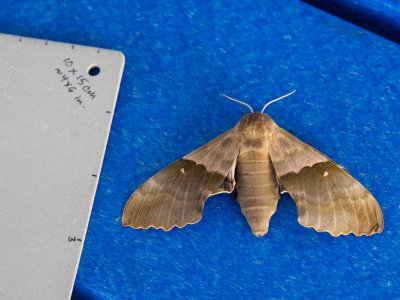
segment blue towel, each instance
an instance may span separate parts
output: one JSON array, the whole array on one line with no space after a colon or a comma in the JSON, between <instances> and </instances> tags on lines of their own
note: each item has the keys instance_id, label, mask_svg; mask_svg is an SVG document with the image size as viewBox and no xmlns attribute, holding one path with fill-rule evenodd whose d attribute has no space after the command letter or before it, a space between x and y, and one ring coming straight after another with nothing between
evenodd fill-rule
<instances>
[{"instance_id":1,"label":"blue towel","mask_svg":"<svg viewBox=\"0 0 400 300\"><path fill-rule=\"evenodd\" d=\"M394 42L301 1L134 1L121 0L114 3L83 1L3 1L0 12L0 28L2 32L115 49L125 52L126 65L113 124L74 291L74 299L269 299L321 298L372 299L390 299L400 295L400 208L399 203L400 93L399 68L400 46ZM139 185L159 170L235 125L247 109L223 98L221 92L248 102L259 111L265 102L288 92L297 87L295 95L269 106L267 112L278 124L305 142L309 143L342 165L374 194L381 205L385 219L385 229L382 234L369 237L342 236L338 238L298 225L296 208L292 199L286 195L279 200L278 210L271 220L269 233L260 239L253 236L233 195L216 195L207 201L201 222L168 232L152 229L145 231L121 227L121 216L126 200Z\"/></svg>"}]
</instances>

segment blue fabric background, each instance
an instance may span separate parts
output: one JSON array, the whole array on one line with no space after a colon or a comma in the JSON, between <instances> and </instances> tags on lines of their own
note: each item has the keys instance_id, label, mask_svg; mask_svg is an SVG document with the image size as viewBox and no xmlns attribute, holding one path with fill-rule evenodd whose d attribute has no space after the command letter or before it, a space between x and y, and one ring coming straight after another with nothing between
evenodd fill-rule
<instances>
[{"instance_id":1,"label":"blue fabric background","mask_svg":"<svg viewBox=\"0 0 400 300\"><path fill-rule=\"evenodd\" d=\"M400 74L399 67L400 47L396 43L300 1L134 1L123 0L114 2L68 1L0 1L0 32L121 50L126 55L126 66L105 159L74 291L74 299L132 299L185 298L200 299L213 298L282 299L305 298L388 299L400 296L400 257L399 150ZM207 200L201 223L165 233L157 230L134 230L120 226L121 213L128 197L143 181L165 166L235 125L246 109L219 96L222 92L251 103L257 111L268 101L295 88L299 89L296 94L271 106L268 111L278 124L343 165L375 195L381 205L385 218L385 229L382 234L369 237L344 236L337 238L299 226L294 202L287 196L283 196L272 219L269 233L260 239L253 236L233 196L219 195ZM390 12L399 12L399 5L391 1L382 1ZM376 1L365 1L366 6L376 7Z\"/></svg>"}]
</instances>

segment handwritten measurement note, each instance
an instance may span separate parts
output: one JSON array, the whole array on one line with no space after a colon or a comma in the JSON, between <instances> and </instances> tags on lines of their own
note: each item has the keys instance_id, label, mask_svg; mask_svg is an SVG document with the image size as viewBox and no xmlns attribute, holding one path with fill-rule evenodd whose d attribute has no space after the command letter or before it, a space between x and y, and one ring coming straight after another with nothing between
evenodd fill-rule
<instances>
[{"instance_id":1,"label":"handwritten measurement note","mask_svg":"<svg viewBox=\"0 0 400 300\"><path fill-rule=\"evenodd\" d=\"M82 242L82 239L80 238L78 238L74 236L68 236L68 242Z\"/></svg>"},{"instance_id":2,"label":"handwritten measurement note","mask_svg":"<svg viewBox=\"0 0 400 300\"><path fill-rule=\"evenodd\" d=\"M72 59L68 57L61 61L61 66L54 69L56 75L58 75L63 86L71 95L72 100L83 108L85 108L88 101L94 101L96 98L96 92L90 84L90 80L86 77L75 67L75 63Z\"/></svg>"}]
</instances>

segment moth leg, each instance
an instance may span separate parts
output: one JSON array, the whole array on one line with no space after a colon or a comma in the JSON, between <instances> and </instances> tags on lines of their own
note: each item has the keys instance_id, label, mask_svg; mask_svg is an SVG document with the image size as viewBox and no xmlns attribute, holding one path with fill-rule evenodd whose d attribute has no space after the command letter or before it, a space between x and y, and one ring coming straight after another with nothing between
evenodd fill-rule
<instances>
[{"instance_id":1,"label":"moth leg","mask_svg":"<svg viewBox=\"0 0 400 300\"><path fill-rule=\"evenodd\" d=\"M279 190L280 194L288 193L288 192L284 185L282 185L284 184L278 181L279 186Z\"/></svg>"},{"instance_id":2,"label":"moth leg","mask_svg":"<svg viewBox=\"0 0 400 300\"><path fill-rule=\"evenodd\" d=\"M236 161L235 161L232 166L232 167L229 172L225 179L220 186L217 191L216 191L212 194L215 195L221 193L230 193L234 190L236 183L235 179L235 175Z\"/></svg>"}]
</instances>

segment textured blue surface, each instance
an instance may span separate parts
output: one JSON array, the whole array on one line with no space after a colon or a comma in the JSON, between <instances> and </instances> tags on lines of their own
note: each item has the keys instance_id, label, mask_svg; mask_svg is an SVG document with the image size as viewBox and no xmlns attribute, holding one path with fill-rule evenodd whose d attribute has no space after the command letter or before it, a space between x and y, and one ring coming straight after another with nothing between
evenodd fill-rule
<instances>
[{"instance_id":1,"label":"textured blue surface","mask_svg":"<svg viewBox=\"0 0 400 300\"><path fill-rule=\"evenodd\" d=\"M344 19L394 41L395 42L400 43L400 2L397 0L387 0L383 1L379 0L322 0L302 0L304 1Z\"/></svg>"},{"instance_id":2,"label":"textured blue surface","mask_svg":"<svg viewBox=\"0 0 400 300\"><path fill-rule=\"evenodd\" d=\"M110 4L82 1L66 2L40 1L2 1L0 13L0 31L8 33L116 49L126 54L126 67L107 151L75 287L75 298L98 299L216 298L312 298L367 298L388 299L400 296L400 235L399 168L400 124L399 45L300 1L222 1L211 3L204 1L125 1ZM268 100L290 91L295 86L299 91L290 98L272 105L268 111L278 124L314 146L344 166L372 192L381 204L385 218L385 231L379 235L358 238L353 235L337 238L299 226L293 200L283 196L271 221L269 233L261 239L253 236L233 196L219 195L207 200L201 223L168 232L135 230L120 226L121 213L127 198L143 181L165 166L231 127L239 120L245 108L219 97L221 91L249 102L258 109Z\"/></svg>"}]
</instances>

